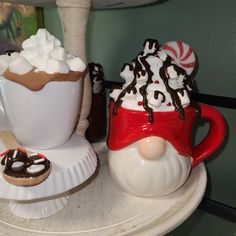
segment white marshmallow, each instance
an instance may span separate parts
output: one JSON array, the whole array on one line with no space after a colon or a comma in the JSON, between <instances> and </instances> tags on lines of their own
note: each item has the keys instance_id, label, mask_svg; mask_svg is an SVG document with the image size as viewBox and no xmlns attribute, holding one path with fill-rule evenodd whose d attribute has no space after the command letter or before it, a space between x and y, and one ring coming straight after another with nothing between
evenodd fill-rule
<instances>
[{"instance_id":1,"label":"white marshmallow","mask_svg":"<svg viewBox=\"0 0 236 236\"><path fill-rule=\"evenodd\" d=\"M162 105L161 104L163 97L162 95L159 95L157 99L154 98L154 96L150 97L150 99L148 101L149 105L151 105L156 108L158 108Z\"/></svg>"},{"instance_id":2,"label":"white marshmallow","mask_svg":"<svg viewBox=\"0 0 236 236\"><path fill-rule=\"evenodd\" d=\"M149 92L160 91L160 85L158 84L152 83L148 85L147 89L146 89L149 94Z\"/></svg>"},{"instance_id":3,"label":"white marshmallow","mask_svg":"<svg viewBox=\"0 0 236 236\"><path fill-rule=\"evenodd\" d=\"M178 75L173 66L169 66L167 69L167 73L168 73L171 79L174 79L178 77Z\"/></svg>"},{"instance_id":4,"label":"white marshmallow","mask_svg":"<svg viewBox=\"0 0 236 236\"><path fill-rule=\"evenodd\" d=\"M120 75L126 82L127 83L131 83L134 78L134 74L133 70L130 70L129 65L126 65L124 69L122 70L124 71L121 71Z\"/></svg>"},{"instance_id":5,"label":"white marshmallow","mask_svg":"<svg viewBox=\"0 0 236 236\"><path fill-rule=\"evenodd\" d=\"M52 51L51 56L54 60L55 59L63 61L67 60L66 59L66 55L67 57L65 49L61 47L57 47Z\"/></svg>"},{"instance_id":6,"label":"white marshmallow","mask_svg":"<svg viewBox=\"0 0 236 236\"><path fill-rule=\"evenodd\" d=\"M13 58L9 63L9 70L14 73L19 74L24 74L28 72L33 69L33 67L24 57L20 56Z\"/></svg>"},{"instance_id":7,"label":"white marshmallow","mask_svg":"<svg viewBox=\"0 0 236 236\"><path fill-rule=\"evenodd\" d=\"M46 66L45 67L45 72L49 74L52 74L57 72L62 73L69 73L69 67L65 62L53 59L49 59L49 60Z\"/></svg>"},{"instance_id":8,"label":"white marshmallow","mask_svg":"<svg viewBox=\"0 0 236 236\"><path fill-rule=\"evenodd\" d=\"M147 87L147 91L148 97L147 95L149 105L151 105L156 108L160 107L161 105L162 99L163 101L163 97L160 93L157 98L154 97L155 91L161 91L161 89L162 85L161 87L159 84L152 83Z\"/></svg>"},{"instance_id":9,"label":"white marshmallow","mask_svg":"<svg viewBox=\"0 0 236 236\"><path fill-rule=\"evenodd\" d=\"M30 49L24 50L20 52L21 57L22 56L27 60L31 62L32 61L37 57L39 53L36 48L32 48Z\"/></svg>"},{"instance_id":10,"label":"white marshmallow","mask_svg":"<svg viewBox=\"0 0 236 236\"><path fill-rule=\"evenodd\" d=\"M175 79L169 79L168 81L168 85L173 89L175 90L179 88L178 87L177 80Z\"/></svg>"},{"instance_id":11,"label":"white marshmallow","mask_svg":"<svg viewBox=\"0 0 236 236\"><path fill-rule=\"evenodd\" d=\"M8 64L10 60L10 56L8 55L3 55L5 54L1 55L0 54L0 59L6 61Z\"/></svg>"},{"instance_id":12,"label":"white marshmallow","mask_svg":"<svg viewBox=\"0 0 236 236\"><path fill-rule=\"evenodd\" d=\"M85 64L80 58L76 57L75 58L68 60L67 59L67 64L68 64L71 71L78 71L82 72L86 69L86 65Z\"/></svg>"},{"instance_id":13,"label":"white marshmallow","mask_svg":"<svg viewBox=\"0 0 236 236\"><path fill-rule=\"evenodd\" d=\"M11 53L10 57L11 59L10 60L19 56L19 53L18 52L15 52Z\"/></svg>"},{"instance_id":14,"label":"white marshmallow","mask_svg":"<svg viewBox=\"0 0 236 236\"><path fill-rule=\"evenodd\" d=\"M6 55L1 55L0 58L0 75L1 75L7 70L9 62L9 59L10 57Z\"/></svg>"},{"instance_id":15,"label":"white marshmallow","mask_svg":"<svg viewBox=\"0 0 236 236\"><path fill-rule=\"evenodd\" d=\"M39 71L43 71L45 68L50 58L51 57L47 54L43 55L39 54L38 56L33 59L35 60L32 60L32 62L33 66L37 68Z\"/></svg>"},{"instance_id":16,"label":"white marshmallow","mask_svg":"<svg viewBox=\"0 0 236 236\"><path fill-rule=\"evenodd\" d=\"M183 107L187 106L190 102L190 100L186 90L185 89L183 97L179 92L178 95L179 96L182 106L183 104Z\"/></svg>"}]
</instances>

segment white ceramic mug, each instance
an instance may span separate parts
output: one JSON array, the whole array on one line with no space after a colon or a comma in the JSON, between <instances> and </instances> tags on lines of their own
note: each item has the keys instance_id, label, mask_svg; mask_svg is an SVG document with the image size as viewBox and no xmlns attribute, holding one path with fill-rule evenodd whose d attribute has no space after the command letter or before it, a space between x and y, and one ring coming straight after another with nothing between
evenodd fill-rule
<instances>
[{"instance_id":1,"label":"white ceramic mug","mask_svg":"<svg viewBox=\"0 0 236 236\"><path fill-rule=\"evenodd\" d=\"M82 90L83 79L74 82L68 81L53 81L46 84L44 88L38 91L33 91L18 83L9 80L1 76L0 77L0 92L3 108L11 130L19 142L26 147L40 149L46 149L55 147L63 144L69 139L73 132L81 108Z\"/></svg>"},{"instance_id":2,"label":"white ceramic mug","mask_svg":"<svg viewBox=\"0 0 236 236\"><path fill-rule=\"evenodd\" d=\"M149 122L147 111L142 111L134 110L122 107L118 107L117 114L113 115L114 102L111 100L110 105L109 128L107 144L109 149L108 156L109 167L111 175L119 187L130 194L142 197L157 197L166 195L174 192L184 184L188 177L192 168L211 156L221 144L225 135L225 123L221 114L214 108L205 104L199 103L199 107L201 112L201 119L208 120L210 128L208 133L197 146L192 146L190 138L193 125L197 120L197 115L196 108L192 106L184 108L185 119L180 119L178 111L157 112L153 112L154 119L153 123Z\"/></svg>"}]
</instances>

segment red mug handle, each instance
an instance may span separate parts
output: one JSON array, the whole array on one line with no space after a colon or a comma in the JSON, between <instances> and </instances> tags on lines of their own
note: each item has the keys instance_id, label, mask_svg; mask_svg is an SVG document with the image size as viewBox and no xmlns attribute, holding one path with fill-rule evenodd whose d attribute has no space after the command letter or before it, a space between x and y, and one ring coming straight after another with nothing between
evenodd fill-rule
<instances>
[{"instance_id":1,"label":"red mug handle","mask_svg":"<svg viewBox=\"0 0 236 236\"><path fill-rule=\"evenodd\" d=\"M201 110L201 118L203 119L207 119L210 125L208 133L204 139L195 147L193 149L192 158L192 167L196 166L196 165L210 156L221 144L224 138L226 129L225 126L225 122L223 117L219 111L218 111L213 107L209 106L205 104L199 103Z\"/></svg>"}]
</instances>

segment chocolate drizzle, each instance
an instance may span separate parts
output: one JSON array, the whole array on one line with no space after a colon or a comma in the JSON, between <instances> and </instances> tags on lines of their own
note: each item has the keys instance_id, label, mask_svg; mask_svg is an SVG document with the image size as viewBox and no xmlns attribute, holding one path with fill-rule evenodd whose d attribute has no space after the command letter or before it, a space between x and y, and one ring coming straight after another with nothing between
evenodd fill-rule
<instances>
[{"instance_id":1,"label":"chocolate drizzle","mask_svg":"<svg viewBox=\"0 0 236 236\"><path fill-rule=\"evenodd\" d=\"M153 121L153 114L152 107L151 109L148 105L147 94L147 88L150 83L152 83L152 78L154 74L153 73L150 69L150 65L148 64L146 60L150 55L154 55L159 48L157 40L156 43L152 40L149 44L149 49L150 49L154 46L156 46L154 51L153 53L149 53L145 56L144 57L140 57L140 60L144 66L145 69L147 73L148 77L145 85L144 85L139 89L141 96L142 94L143 100L143 105L144 109L148 112L149 116L149 120L151 124ZM148 42L150 41L146 41L145 44Z\"/></svg>"},{"instance_id":2,"label":"chocolate drizzle","mask_svg":"<svg viewBox=\"0 0 236 236\"><path fill-rule=\"evenodd\" d=\"M43 71L35 72L34 69L24 74L20 75L12 72L8 69L3 73L3 76L7 79L15 82L20 84L33 91L38 91L44 88L45 85L50 82L55 81L77 81L82 78L87 74L87 68L84 72L74 71L70 71L67 74L58 72L53 74L47 74L47 73Z\"/></svg>"},{"instance_id":3,"label":"chocolate drizzle","mask_svg":"<svg viewBox=\"0 0 236 236\"><path fill-rule=\"evenodd\" d=\"M161 93L162 97L162 102L163 104L166 100L166 98L163 92L156 90L154 93L154 98L157 99L158 99L158 98Z\"/></svg>"},{"instance_id":4,"label":"chocolate drizzle","mask_svg":"<svg viewBox=\"0 0 236 236\"><path fill-rule=\"evenodd\" d=\"M195 108L195 115L197 120L200 120L201 118L201 108L199 104L195 101L192 101L191 99L190 105Z\"/></svg>"},{"instance_id":5,"label":"chocolate drizzle","mask_svg":"<svg viewBox=\"0 0 236 236\"><path fill-rule=\"evenodd\" d=\"M169 66L173 66L174 69L177 73L179 77L180 74L185 75L187 75L186 74L185 70L179 67L174 64L170 63L170 60L166 60L163 65L160 69L160 76L162 79L166 87L167 92L169 93L171 97L176 111L179 112L180 118L180 119L184 119L185 118L184 114L184 110L179 97L178 93L180 93L183 97L185 88L179 89L174 89L170 87L168 81L170 78L169 73L168 75L167 69Z\"/></svg>"},{"instance_id":6,"label":"chocolate drizzle","mask_svg":"<svg viewBox=\"0 0 236 236\"><path fill-rule=\"evenodd\" d=\"M16 178L30 178L39 176L46 172L47 172L50 167L51 164L49 160L44 157L40 155L36 155L36 154L29 157L27 156L26 152L23 151L18 149L10 149L4 156L2 160L1 161L1 165L5 165L4 174ZM30 167L34 165L44 165L44 168L40 171L34 173L30 173L26 170ZM14 163L18 163L17 167L14 167Z\"/></svg>"},{"instance_id":7,"label":"chocolate drizzle","mask_svg":"<svg viewBox=\"0 0 236 236\"><path fill-rule=\"evenodd\" d=\"M141 52L138 56L138 57L133 60L133 62L135 66L133 68L133 66L129 64L124 64L122 71L128 65L130 71L133 71L134 77L133 81L120 93L114 105L113 115L115 115L119 106L121 106L122 102L122 98L124 97L126 93L130 93L132 90L134 95L135 94L137 93L137 89L135 87L136 83L137 85L137 81L141 76L145 76L147 72L147 79L146 84L141 87L140 87L139 91L143 98L142 104L143 104L144 109L148 112L149 116L149 120L152 124L153 120L153 110L148 105L147 94L146 90L149 84L152 83L153 72L151 71L149 63L145 60L150 56L152 55L154 56L157 52L159 48L159 44L157 40L151 39L147 39L144 43L144 47L148 46L148 49L151 51L145 55L144 56L144 52Z\"/></svg>"},{"instance_id":8,"label":"chocolate drizzle","mask_svg":"<svg viewBox=\"0 0 236 236\"><path fill-rule=\"evenodd\" d=\"M113 115L115 115L119 106L121 106L122 102L122 98L128 93L133 92L133 94L137 94L136 85L138 80L146 75L147 77L145 84L139 88L139 91L142 96L142 105L145 110L149 115L149 122L152 123L153 121L153 109L148 105L147 90L148 85L154 82L153 79L154 74L151 69L151 67L147 60L148 57L153 56L159 57L158 52L159 48L159 44L157 40L151 39L147 39L144 43L144 49L133 61L132 65L128 64L124 64L122 71L128 66L129 70L133 72L134 78L132 82L120 93L117 99L114 104ZM159 74L165 86L168 93L170 94L174 108L179 114L180 119L185 119L184 109L180 99L179 94L183 96L186 91L189 98L191 90L192 92L193 86L192 79L187 75L184 69L171 62L171 59L168 55L159 71ZM182 75L184 79L183 84L182 82L183 87L174 89L169 84L169 80L172 79L168 73L168 68L172 66L175 71L178 77ZM156 90L154 93L154 98L158 99L159 95L163 95L162 103L166 102L166 98L163 92Z\"/></svg>"},{"instance_id":9,"label":"chocolate drizzle","mask_svg":"<svg viewBox=\"0 0 236 236\"><path fill-rule=\"evenodd\" d=\"M27 157L28 159L26 152L19 150L17 150L17 154L15 157L14 154L16 150L12 149L10 151L5 154L1 161L1 165L5 165L5 171L12 168L13 163L17 162L21 162L22 164L21 168L19 167L16 169L20 170L24 168L24 165L27 161Z\"/></svg>"}]
</instances>

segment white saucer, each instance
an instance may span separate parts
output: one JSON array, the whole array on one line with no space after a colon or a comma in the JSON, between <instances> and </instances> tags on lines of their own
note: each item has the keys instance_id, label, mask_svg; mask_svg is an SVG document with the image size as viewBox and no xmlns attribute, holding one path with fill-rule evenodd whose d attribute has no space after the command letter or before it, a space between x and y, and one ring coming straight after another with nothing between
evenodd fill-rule
<instances>
[{"instance_id":1,"label":"white saucer","mask_svg":"<svg viewBox=\"0 0 236 236\"><path fill-rule=\"evenodd\" d=\"M82 184L95 172L97 165L97 159L96 155L88 141L77 134L74 134L67 143L57 148L45 150L36 150L29 149L29 151L45 155L52 163L52 169L50 175L45 181L38 185L27 187L17 186L7 183L1 174L0 176L0 198L8 200L13 200L10 204L11 211L15 214L28 219L36 219L48 216L54 214L63 208L67 203L69 198L68 194L62 196L60 195ZM5 151L6 149L2 141L0 139L0 153Z\"/></svg>"}]
</instances>

